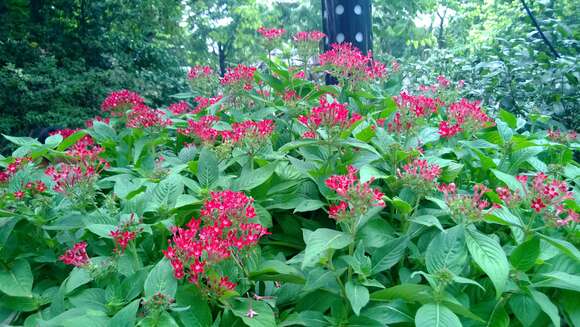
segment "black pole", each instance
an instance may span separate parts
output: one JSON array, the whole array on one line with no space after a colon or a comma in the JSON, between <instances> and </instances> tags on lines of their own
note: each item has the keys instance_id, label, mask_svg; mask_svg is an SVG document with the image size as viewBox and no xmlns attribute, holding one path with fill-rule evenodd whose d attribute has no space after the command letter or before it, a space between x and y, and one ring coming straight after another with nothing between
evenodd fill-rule
<instances>
[{"instance_id":1,"label":"black pole","mask_svg":"<svg viewBox=\"0 0 580 327\"><path fill-rule=\"evenodd\" d=\"M372 48L372 27L371 20L372 16L371 5L371 0L321 0L322 4L322 9L323 31L327 36L324 43L324 49L328 50L333 43L340 43L347 42L360 49L363 54L367 54ZM327 77L327 84L336 84L336 79Z\"/></svg>"},{"instance_id":2,"label":"black pole","mask_svg":"<svg viewBox=\"0 0 580 327\"><path fill-rule=\"evenodd\" d=\"M340 43L347 42L351 43L358 48L365 54L372 48L372 30L371 19L372 15L371 6L371 0L322 0L323 31L327 36L325 43L325 49L328 49L332 43Z\"/></svg>"},{"instance_id":3,"label":"black pole","mask_svg":"<svg viewBox=\"0 0 580 327\"><path fill-rule=\"evenodd\" d=\"M520 0L527 14L530 18L537 31L544 42L548 47L552 53L555 58L560 58L560 56L556 50L551 43L544 34L542 30L530 9L524 0Z\"/></svg>"}]
</instances>

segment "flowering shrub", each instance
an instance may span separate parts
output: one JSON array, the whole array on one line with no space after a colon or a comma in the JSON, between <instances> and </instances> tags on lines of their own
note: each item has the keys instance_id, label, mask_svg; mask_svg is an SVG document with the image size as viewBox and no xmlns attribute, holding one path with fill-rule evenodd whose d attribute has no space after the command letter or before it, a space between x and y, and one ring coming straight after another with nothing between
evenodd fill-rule
<instances>
[{"instance_id":1,"label":"flowering shrub","mask_svg":"<svg viewBox=\"0 0 580 327\"><path fill-rule=\"evenodd\" d=\"M503 110L491 111L483 102L459 97L461 83L439 76L431 85L401 90L397 83L406 66L393 63L391 69L348 44L334 45L319 57L321 66L311 66L323 33L310 31L295 34L287 47L295 47L300 63L270 58L259 68L238 64L219 78L210 67L194 66L187 75L192 91L176 95L180 101L161 108L150 107L148 100L128 90L114 92L104 99L101 116L91 120L84 129L57 131L42 143L30 138L5 137L19 148L0 160L0 316L5 324L31 326L136 326L379 326L394 325L453 326L514 325L519 326L578 325L580 254L578 183L580 168L573 155L578 148L575 132L547 129ZM264 28L259 31L270 48L283 44L284 31ZM339 86L323 85L325 72L337 77Z\"/></svg>"}]
</instances>

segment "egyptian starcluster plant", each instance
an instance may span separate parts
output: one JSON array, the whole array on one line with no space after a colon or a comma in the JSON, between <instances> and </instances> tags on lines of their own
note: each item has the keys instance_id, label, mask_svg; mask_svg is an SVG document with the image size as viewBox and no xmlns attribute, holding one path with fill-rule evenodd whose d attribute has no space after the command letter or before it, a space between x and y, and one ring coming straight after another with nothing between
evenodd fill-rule
<instances>
[{"instance_id":1,"label":"egyptian starcluster plant","mask_svg":"<svg viewBox=\"0 0 580 327\"><path fill-rule=\"evenodd\" d=\"M463 83L440 75L422 85L404 85L412 79L404 62L386 65L348 43L329 45L329 50L319 55L324 33L305 30L292 35L265 27L255 33L268 51L252 64L231 64L220 77L214 67L197 65L183 74L191 89L173 95L174 101L161 106L133 91L123 90L104 95L100 114L82 126L55 131L42 142L28 137L4 137L15 145L15 151L0 157L0 324L15 326L428 326L579 326L580 217L576 134L547 119L531 121L463 94ZM326 85L327 73L335 77L338 85Z\"/></svg>"}]
</instances>

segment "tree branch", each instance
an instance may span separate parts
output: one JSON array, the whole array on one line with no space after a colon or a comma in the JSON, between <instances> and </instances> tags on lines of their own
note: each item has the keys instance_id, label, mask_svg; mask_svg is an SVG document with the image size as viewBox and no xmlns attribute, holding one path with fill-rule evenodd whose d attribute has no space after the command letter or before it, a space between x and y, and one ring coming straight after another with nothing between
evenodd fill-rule
<instances>
[{"instance_id":1,"label":"tree branch","mask_svg":"<svg viewBox=\"0 0 580 327\"><path fill-rule=\"evenodd\" d=\"M525 0L520 0L525 10L532 21L536 29L546 45L547 45L555 58L560 58L560 56L549 40L547 38L542 31L541 28L538 23L527 4L526 4Z\"/></svg>"}]
</instances>

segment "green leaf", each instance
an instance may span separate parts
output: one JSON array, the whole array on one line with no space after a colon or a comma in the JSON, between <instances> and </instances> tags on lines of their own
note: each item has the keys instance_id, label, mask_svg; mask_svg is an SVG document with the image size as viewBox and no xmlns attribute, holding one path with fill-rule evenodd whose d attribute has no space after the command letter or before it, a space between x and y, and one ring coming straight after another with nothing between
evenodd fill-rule
<instances>
[{"instance_id":1,"label":"green leaf","mask_svg":"<svg viewBox=\"0 0 580 327\"><path fill-rule=\"evenodd\" d=\"M439 230L443 231L444 230L438 218L432 215L421 215L419 216L415 216L410 218L409 221L422 225L429 227L436 226Z\"/></svg>"},{"instance_id":2,"label":"green leaf","mask_svg":"<svg viewBox=\"0 0 580 327\"><path fill-rule=\"evenodd\" d=\"M291 283L300 284L304 284L305 280L304 274L299 270L281 261L275 260L268 260L261 263L258 269L250 272L249 277L252 280L263 280L287 282Z\"/></svg>"},{"instance_id":3,"label":"green leaf","mask_svg":"<svg viewBox=\"0 0 580 327\"><path fill-rule=\"evenodd\" d=\"M558 311L558 309L550 300L544 293L534 290L529 290L532 297L540 307L548 316L556 327L561 325L560 322L560 317Z\"/></svg>"},{"instance_id":4,"label":"green leaf","mask_svg":"<svg viewBox=\"0 0 580 327\"><path fill-rule=\"evenodd\" d=\"M404 255L407 247L409 243L409 236L404 236L397 239L394 239L390 241L384 246L374 251L373 252L371 257L372 267L371 272L373 275L389 269L399 262Z\"/></svg>"},{"instance_id":5,"label":"green leaf","mask_svg":"<svg viewBox=\"0 0 580 327\"><path fill-rule=\"evenodd\" d=\"M498 116L499 116L501 120L508 124L509 127L513 129L516 129L517 127L517 119L515 115L503 109L500 109Z\"/></svg>"},{"instance_id":6,"label":"green leaf","mask_svg":"<svg viewBox=\"0 0 580 327\"><path fill-rule=\"evenodd\" d=\"M65 293L69 293L73 291L79 287L86 284L92 280L92 279L89 273L86 269L75 267L70 273L69 277L65 280L66 285L65 289Z\"/></svg>"},{"instance_id":7,"label":"green leaf","mask_svg":"<svg viewBox=\"0 0 580 327\"><path fill-rule=\"evenodd\" d=\"M496 289L496 297L500 297L507 283L509 272L509 265L505 253L498 242L494 239L481 233L475 229L465 229L465 235L466 243L469 251L473 259L490 278Z\"/></svg>"},{"instance_id":8,"label":"green leaf","mask_svg":"<svg viewBox=\"0 0 580 327\"><path fill-rule=\"evenodd\" d=\"M575 246L568 242L560 239L554 238L538 233L537 235L546 241L566 255L573 259L578 263L580 263L580 252Z\"/></svg>"},{"instance_id":9,"label":"green leaf","mask_svg":"<svg viewBox=\"0 0 580 327\"><path fill-rule=\"evenodd\" d=\"M86 135L88 133L84 130L80 130L76 132L69 136L60 143L57 148L58 151L63 151L67 149L71 146L76 143Z\"/></svg>"},{"instance_id":10,"label":"green leaf","mask_svg":"<svg viewBox=\"0 0 580 327\"><path fill-rule=\"evenodd\" d=\"M464 228L460 225L458 225L436 235L430 243L426 251L425 256L427 271L432 274L436 273L443 270L448 270L457 275L461 274L465 268L467 262L467 253L465 243Z\"/></svg>"},{"instance_id":11,"label":"green leaf","mask_svg":"<svg viewBox=\"0 0 580 327\"><path fill-rule=\"evenodd\" d=\"M40 146L42 145L38 140L30 137L18 137L10 136L2 134L8 141L16 145L21 146L29 146L33 145Z\"/></svg>"},{"instance_id":12,"label":"green leaf","mask_svg":"<svg viewBox=\"0 0 580 327\"><path fill-rule=\"evenodd\" d=\"M219 176L218 159L214 152L206 148L203 148L200 154L198 165L197 178L202 188L209 188L212 184L216 182Z\"/></svg>"},{"instance_id":13,"label":"green leaf","mask_svg":"<svg viewBox=\"0 0 580 327\"><path fill-rule=\"evenodd\" d=\"M511 310L524 327L531 326L538 317L541 309L532 297L527 295L521 294L514 294L509 300L509 305Z\"/></svg>"},{"instance_id":14,"label":"green leaf","mask_svg":"<svg viewBox=\"0 0 580 327\"><path fill-rule=\"evenodd\" d=\"M413 209L411 205L405 201L397 197L396 197L391 200L392 205L397 209L403 214L407 214L411 212Z\"/></svg>"},{"instance_id":15,"label":"green leaf","mask_svg":"<svg viewBox=\"0 0 580 327\"><path fill-rule=\"evenodd\" d=\"M150 299L157 293L163 294L172 298L174 298L177 290L177 282L173 275L173 269L170 263L167 259L163 258L151 271L145 281L144 288L145 296Z\"/></svg>"},{"instance_id":16,"label":"green leaf","mask_svg":"<svg viewBox=\"0 0 580 327\"><path fill-rule=\"evenodd\" d=\"M319 209L325 206L325 205L326 204L319 200L308 199L304 199L304 200L299 202L294 211L294 213L299 212L305 212L314 211Z\"/></svg>"},{"instance_id":17,"label":"green leaf","mask_svg":"<svg viewBox=\"0 0 580 327\"><path fill-rule=\"evenodd\" d=\"M360 181L361 183L365 183L373 178L376 179L380 179L388 177L385 173L370 165L365 165L361 167L360 172Z\"/></svg>"},{"instance_id":18,"label":"green leaf","mask_svg":"<svg viewBox=\"0 0 580 327\"><path fill-rule=\"evenodd\" d=\"M32 293L33 277L30 265L26 259L20 259L15 261L13 265L7 270L0 270L0 291L10 296L19 297L31 297Z\"/></svg>"},{"instance_id":19,"label":"green leaf","mask_svg":"<svg viewBox=\"0 0 580 327\"><path fill-rule=\"evenodd\" d=\"M328 250L335 250L344 248L353 242L352 236L342 232L325 228L321 228L311 232L308 230L303 230L304 234L304 239L306 246L304 253L304 258L302 264L302 268L311 267L315 265L321 258L325 256ZM310 232L309 236L307 232Z\"/></svg>"},{"instance_id":20,"label":"green leaf","mask_svg":"<svg viewBox=\"0 0 580 327\"><path fill-rule=\"evenodd\" d=\"M190 306L187 310L176 312L179 321L185 326L200 327L210 326L212 322L211 310L205 298L200 291L195 285L186 285L179 288L176 295L176 304L182 306Z\"/></svg>"},{"instance_id":21,"label":"green leaf","mask_svg":"<svg viewBox=\"0 0 580 327\"><path fill-rule=\"evenodd\" d=\"M415 325L423 327L461 327L462 325L459 319L451 310L444 306L438 303L428 303L419 308L416 314L415 319Z\"/></svg>"},{"instance_id":22,"label":"green leaf","mask_svg":"<svg viewBox=\"0 0 580 327\"><path fill-rule=\"evenodd\" d=\"M265 182L271 177L275 170L277 163L273 162L263 167L244 173L237 179L235 181L232 186L232 189L236 191L250 190L261 185Z\"/></svg>"},{"instance_id":23,"label":"green leaf","mask_svg":"<svg viewBox=\"0 0 580 327\"><path fill-rule=\"evenodd\" d=\"M504 144L508 142L512 139L514 132L506 123L500 120L496 119L496 126L499 133L502 139Z\"/></svg>"},{"instance_id":24,"label":"green leaf","mask_svg":"<svg viewBox=\"0 0 580 327\"><path fill-rule=\"evenodd\" d=\"M535 288L541 287L550 287L563 289L575 291L580 293L580 276L570 274L565 272L557 271L541 274L537 276L540 280L532 284Z\"/></svg>"},{"instance_id":25,"label":"green leaf","mask_svg":"<svg viewBox=\"0 0 580 327\"><path fill-rule=\"evenodd\" d=\"M404 302L399 300L397 301L393 301L389 303L380 303L368 305L361 311L361 314L374 320L381 322L385 326L392 324L401 323L409 323L413 322L413 318L409 312L409 310Z\"/></svg>"},{"instance_id":26,"label":"green leaf","mask_svg":"<svg viewBox=\"0 0 580 327\"><path fill-rule=\"evenodd\" d=\"M126 306L115 314L109 322L111 327L130 327L135 326L136 317L139 306L141 300L137 299Z\"/></svg>"},{"instance_id":27,"label":"green leaf","mask_svg":"<svg viewBox=\"0 0 580 327\"><path fill-rule=\"evenodd\" d=\"M117 227L113 225L103 224L92 224L86 227L86 229L87 229L93 233L103 238L112 238L110 234L113 230L114 231Z\"/></svg>"},{"instance_id":28,"label":"green leaf","mask_svg":"<svg viewBox=\"0 0 580 327\"><path fill-rule=\"evenodd\" d=\"M346 295L349 301L354 312L357 316L360 315L360 310L370 301L369 292L367 288L351 280L348 280L345 286Z\"/></svg>"},{"instance_id":29,"label":"green leaf","mask_svg":"<svg viewBox=\"0 0 580 327\"><path fill-rule=\"evenodd\" d=\"M116 139L117 135L114 129L110 126L109 125L99 121L94 120L93 123L93 127L91 133L92 136L99 140Z\"/></svg>"},{"instance_id":30,"label":"green leaf","mask_svg":"<svg viewBox=\"0 0 580 327\"><path fill-rule=\"evenodd\" d=\"M517 246L514 250L510 256L510 261L513 267L521 271L526 271L533 267L536 261L540 254L540 238L535 237Z\"/></svg>"},{"instance_id":31,"label":"green leaf","mask_svg":"<svg viewBox=\"0 0 580 327\"><path fill-rule=\"evenodd\" d=\"M269 327L276 326L276 323L273 311L272 310L269 305L262 301L258 301L244 298L240 298L235 300L232 306L232 310L235 315L241 318L246 325L250 327ZM255 313L254 317L249 317L248 314L251 308Z\"/></svg>"},{"instance_id":32,"label":"green leaf","mask_svg":"<svg viewBox=\"0 0 580 327\"><path fill-rule=\"evenodd\" d=\"M407 302L416 302L425 303L431 301L433 298L432 291L431 287L426 285L416 284L400 284L386 289L380 290L371 294L371 300L378 301L389 301L397 299L401 299Z\"/></svg>"}]
</instances>

